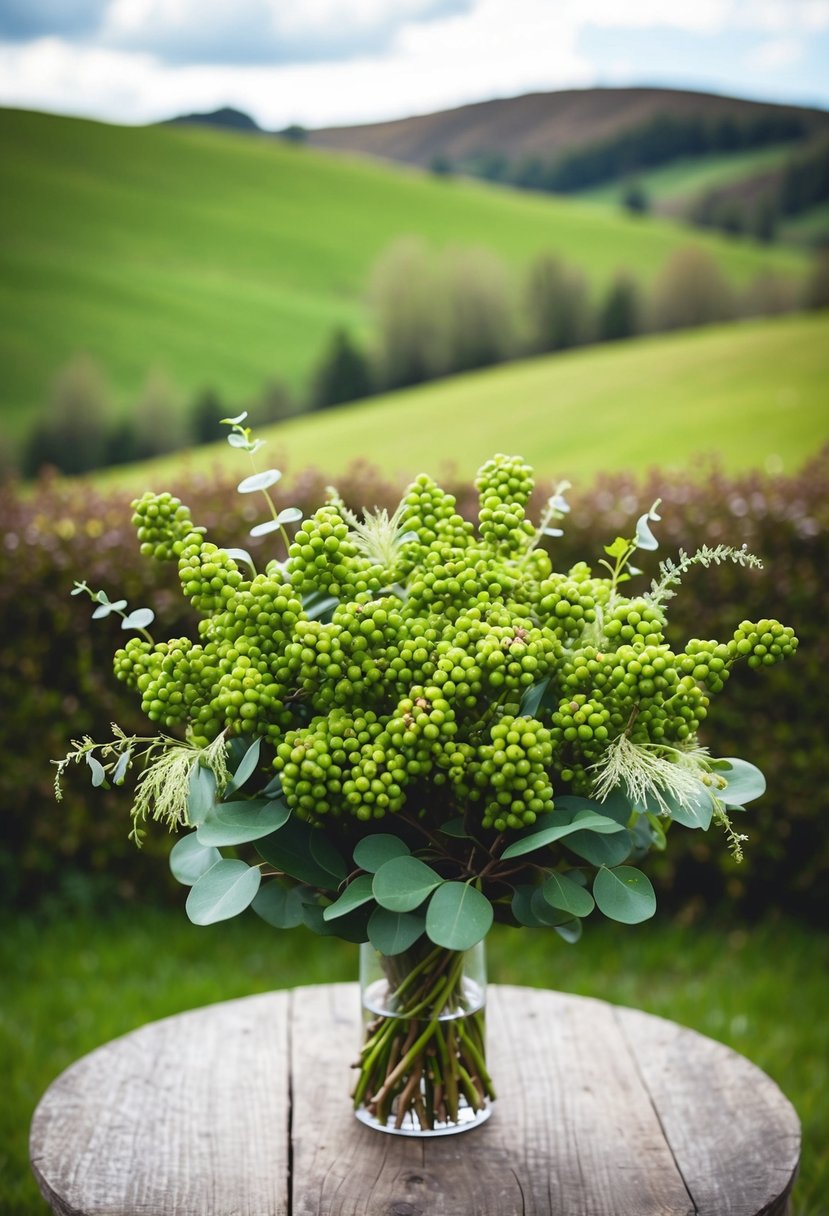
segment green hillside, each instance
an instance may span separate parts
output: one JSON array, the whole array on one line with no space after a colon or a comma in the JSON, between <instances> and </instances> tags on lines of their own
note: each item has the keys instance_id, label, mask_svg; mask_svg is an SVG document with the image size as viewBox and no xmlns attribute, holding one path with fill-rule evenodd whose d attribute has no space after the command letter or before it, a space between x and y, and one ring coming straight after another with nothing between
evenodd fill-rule
<instances>
[{"instance_id":1,"label":"green hillside","mask_svg":"<svg viewBox=\"0 0 829 1216\"><path fill-rule=\"evenodd\" d=\"M709 190L736 183L768 170L780 168L793 156L792 144L788 143L763 148L684 157L665 165L635 174L635 180L644 190L652 206L661 211L681 212L693 200ZM621 205L627 186L626 182L617 180L605 185L578 192L578 200Z\"/></svg>"},{"instance_id":2,"label":"green hillside","mask_svg":"<svg viewBox=\"0 0 829 1216\"><path fill-rule=\"evenodd\" d=\"M436 244L490 245L517 269L546 247L582 264L597 289L623 263L650 279L677 245L689 242L688 232L661 221L640 222L596 208L332 155L262 137L183 127L125 128L29 112L0 110L0 150L4 180L0 203L0 411L7 436L20 437L42 401L55 370L80 349L91 352L107 373L124 409L152 368L161 368L186 397L209 384L235 405L258 391L269 377L300 385L335 325L347 324L365 333L368 325L364 294L369 267L398 235L416 232ZM798 274L805 264L799 254L695 235L716 254L733 279L745 282L763 265Z\"/></svg>"},{"instance_id":3,"label":"green hillside","mask_svg":"<svg viewBox=\"0 0 829 1216\"><path fill-rule=\"evenodd\" d=\"M718 454L729 471L759 466L788 472L829 440L829 313L641 339L524 362L468 375L295 420L261 433L270 440L265 458L295 472L310 465L334 475L361 456L391 475L407 476L423 469L437 473L448 463L468 477L496 450L521 452L542 475L584 482L599 470L644 470L652 465L683 467L698 453ZM96 477L98 484L123 484L135 490L174 488L183 462L173 456L149 465L114 470ZM199 450L187 460L191 468L241 470L239 454L222 444Z\"/></svg>"}]
</instances>

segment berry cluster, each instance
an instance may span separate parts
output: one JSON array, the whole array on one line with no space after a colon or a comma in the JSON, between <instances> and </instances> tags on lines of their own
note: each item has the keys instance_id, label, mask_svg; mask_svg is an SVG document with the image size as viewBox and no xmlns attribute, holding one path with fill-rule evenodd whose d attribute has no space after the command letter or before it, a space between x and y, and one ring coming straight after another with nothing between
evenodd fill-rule
<instances>
[{"instance_id":1,"label":"berry cluster","mask_svg":"<svg viewBox=\"0 0 829 1216\"><path fill-rule=\"evenodd\" d=\"M391 520L378 512L364 528L334 499L301 524L284 563L248 579L225 552L206 540L177 498L147 495L133 505L141 548L161 560L177 559L182 589L201 615L198 643L182 637L155 645L136 637L115 654L115 673L141 696L144 713L165 727L184 728L195 742L208 743L221 732L263 736L270 741L285 798L297 815L312 823L366 821L404 812L435 826L462 813L475 815L481 828L498 832L521 830L554 806L554 792L590 793L610 748L621 738L671 755L693 746L713 695L721 691L735 662L764 667L792 654L798 644L791 630L772 620L742 622L729 643L692 639L677 653L665 642L666 614L657 597L620 595L617 576L596 576L584 562L555 573L525 512L533 489L532 473L520 458L496 456L482 467L477 480L480 501L478 532L457 513L455 500L425 475L415 479Z\"/></svg>"}]
</instances>

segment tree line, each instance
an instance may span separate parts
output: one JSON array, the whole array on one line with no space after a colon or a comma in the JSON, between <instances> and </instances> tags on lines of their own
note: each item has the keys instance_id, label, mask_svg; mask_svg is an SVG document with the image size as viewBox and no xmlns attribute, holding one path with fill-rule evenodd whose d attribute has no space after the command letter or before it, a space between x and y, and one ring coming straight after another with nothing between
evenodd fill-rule
<instances>
[{"instance_id":1,"label":"tree line","mask_svg":"<svg viewBox=\"0 0 829 1216\"><path fill-rule=\"evenodd\" d=\"M340 328L331 334L302 392L296 393L274 378L251 400L228 399L208 386L187 402L160 370L151 371L128 409L120 412L102 367L88 354L78 353L59 370L52 383L44 409L24 444L20 465L25 477L48 465L72 476L101 467L138 461L222 438L227 431L218 420L245 407L256 426L278 423L290 417L503 362L656 332L829 305L829 255L819 259L805 290L799 281L771 272L761 273L739 292L727 279L713 256L696 245L676 249L648 289L632 271L621 269L598 295L580 269L548 251L537 255L518 278L493 251L459 246L439 252L417 237L396 240L376 261L368 286L371 338L367 340Z\"/></svg>"},{"instance_id":2,"label":"tree line","mask_svg":"<svg viewBox=\"0 0 829 1216\"><path fill-rule=\"evenodd\" d=\"M537 155L516 161L497 151L452 162L446 156L436 155L431 167L438 173L458 171L525 189L556 193L574 193L656 167L686 156L751 149L801 139L809 134L810 128L804 116L772 110L763 110L745 117L728 114L715 116L658 114L643 123L606 138L546 159Z\"/></svg>"}]
</instances>

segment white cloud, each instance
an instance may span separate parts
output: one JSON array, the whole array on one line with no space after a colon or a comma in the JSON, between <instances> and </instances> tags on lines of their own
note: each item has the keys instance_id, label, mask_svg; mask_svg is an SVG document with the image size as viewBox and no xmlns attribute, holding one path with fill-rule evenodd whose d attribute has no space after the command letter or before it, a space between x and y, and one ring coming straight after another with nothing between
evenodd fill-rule
<instances>
[{"instance_id":1,"label":"white cloud","mask_svg":"<svg viewBox=\"0 0 829 1216\"><path fill-rule=\"evenodd\" d=\"M802 58L804 51L803 43L792 36L767 40L751 50L746 57L747 65L755 70L772 72L788 67Z\"/></svg>"}]
</instances>

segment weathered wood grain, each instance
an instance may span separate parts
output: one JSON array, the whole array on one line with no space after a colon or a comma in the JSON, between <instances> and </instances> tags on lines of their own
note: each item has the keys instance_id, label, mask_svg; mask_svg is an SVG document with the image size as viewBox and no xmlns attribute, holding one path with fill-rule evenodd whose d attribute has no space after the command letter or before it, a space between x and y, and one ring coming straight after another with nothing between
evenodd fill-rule
<instances>
[{"instance_id":1,"label":"weathered wood grain","mask_svg":"<svg viewBox=\"0 0 829 1216\"><path fill-rule=\"evenodd\" d=\"M781 1216L797 1169L800 1127L793 1109L770 1079L739 1055L673 1023L597 1001L540 990L491 986L488 1013L491 1068L499 1097L490 1121L458 1136L421 1140L380 1134L355 1120L347 1097L361 1033L357 985L326 985L220 1004L149 1025L92 1053L64 1073L47 1091L32 1121L31 1152L34 1171L54 1212L69 1216L439 1216Z\"/></svg>"},{"instance_id":2,"label":"weathered wood grain","mask_svg":"<svg viewBox=\"0 0 829 1216\"><path fill-rule=\"evenodd\" d=\"M105 1046L78 1061L52 1084L34 1114L30 1140L30 1160L43 1195L60 1216L234 1216L287 1216L289 1209L288 1162L288 993L276 993L227 1002L152 1023Z\"/></svg>"},{"instance_id":3,"label":"weathered wood grain","mask_svg":"<svg viewBox=\"0 0 829 1216\"><path fill-rule=\"evenodd\" d=\"M784 1216L796 1175L800 1156L800 1125L794 1108L765 1074L745 1058L706 1037L665 1020L631 1009L617 1008L615 1012L659 1116L664 1134L701 1216Z\"/></svg>"}]
</instances>

